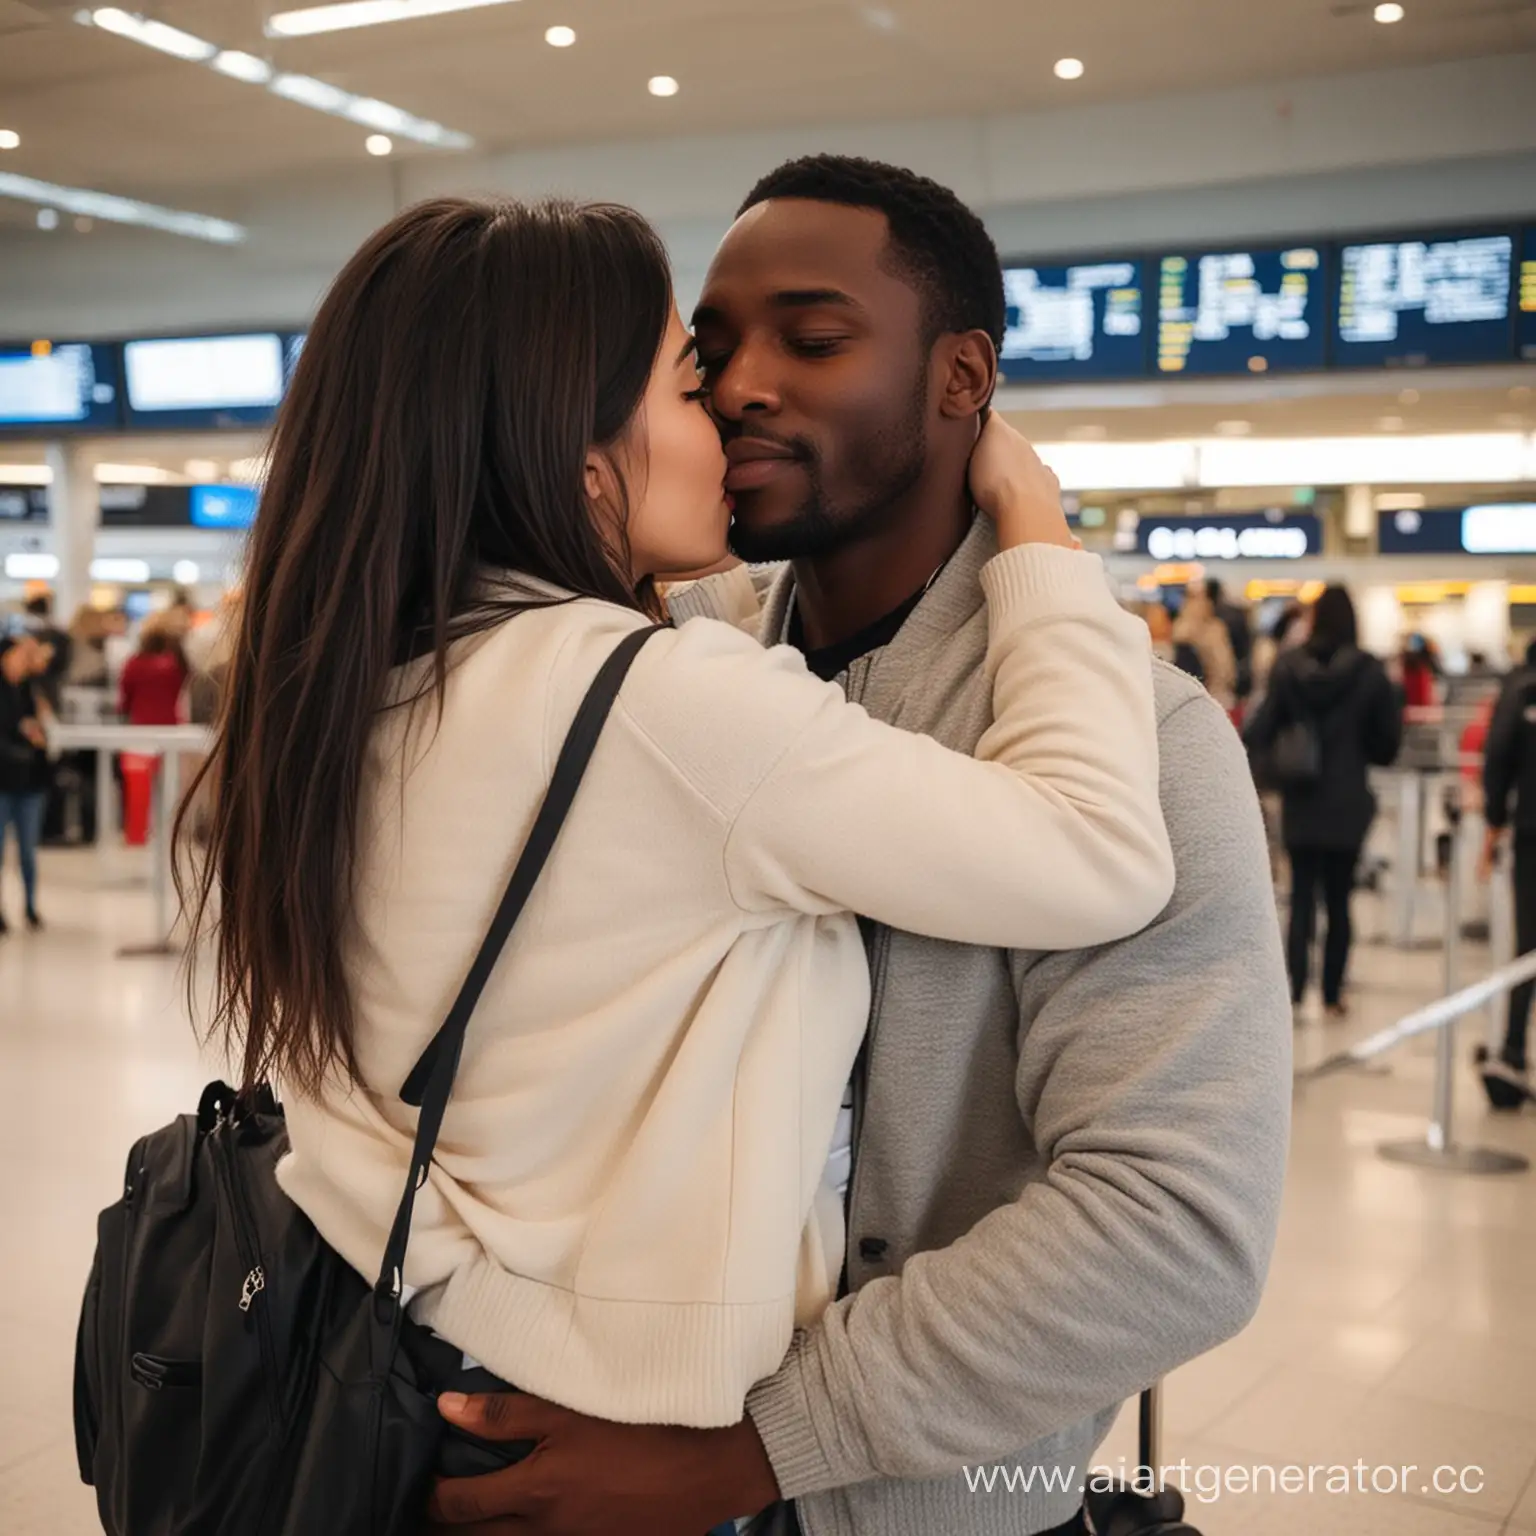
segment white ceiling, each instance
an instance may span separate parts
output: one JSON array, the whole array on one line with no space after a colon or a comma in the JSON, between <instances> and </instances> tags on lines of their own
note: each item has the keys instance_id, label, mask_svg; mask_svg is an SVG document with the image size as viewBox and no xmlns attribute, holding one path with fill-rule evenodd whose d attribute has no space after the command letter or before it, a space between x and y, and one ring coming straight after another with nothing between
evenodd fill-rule
<instances>
[{"instance_id":1,"label":"white ceiling","mask_svg":"<svg viewBox=\"0 0 1536 1536\"><path fill-rule=\"evenodd\" d=\"M844 121L986 115L1536 50L1536 0L1406 0L1408 19L1392 27L1373 23L1369 5L1323 0L783 0L770 7L739 0L537 0L332 35L267 43L261 28L273 0L147 0L144 11L220 44L268 54L281 68L307 73L468 132L489 150ZM363 130L70 20L79 0L0 0L0 125L22 133L22 148L0 156L4 170L174 203L180 195L361 162ZM1051 63L1066 54L1086 61L1086 78L1069 86L1052 77ZM645 81L657 72L675 75L683 88L671 101L649 97ZM544 29L557 21L577 29L577 46L559 51L543 44Z\"/></svg>"}]
</instances>

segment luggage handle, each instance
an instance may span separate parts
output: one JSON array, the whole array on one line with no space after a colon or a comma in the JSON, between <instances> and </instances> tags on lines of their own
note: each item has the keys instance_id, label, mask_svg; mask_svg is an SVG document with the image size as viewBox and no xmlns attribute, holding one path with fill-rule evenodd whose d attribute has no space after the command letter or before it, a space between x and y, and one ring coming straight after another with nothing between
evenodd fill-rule
<instances>
[{"instance_id":1,"label":"luggage handle","mask_svg":"<svg viewBox=\"0 0 1536 1536\"><path fill-rule=\"evenodd\" d=\"M383 1326L391 1326L397 1317L415 1196L427 1179L473 1010L554 846L622 684L641 649L663 625L656 625L628 634L598 671L567 733L542 804L487 933L444 1022L421 1055L399 1092L402 1101L420 1109L408 1180L388 1238L374 1292L375 1319Z\"/></svg>"}]
</instances>

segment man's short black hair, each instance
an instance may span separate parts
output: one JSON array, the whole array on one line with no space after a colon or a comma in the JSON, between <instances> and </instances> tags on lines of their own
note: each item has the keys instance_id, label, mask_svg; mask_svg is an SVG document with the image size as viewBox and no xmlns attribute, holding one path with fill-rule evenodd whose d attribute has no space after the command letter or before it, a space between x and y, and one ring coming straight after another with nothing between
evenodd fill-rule
<instances>
[{"instance_id":1,"label":"man's short black hair","mask_svg":"<svg viewBox=\"0 0 1536 1536\"><path fill-rule=\"evenodd\" d=\"M25 611L34 617L45 619L51 618L53 609L53 602L51 596L47 594L41 594L28 600L25 605Z\"/></svg>"},{"instance_id":2,"label":"man's short black hair","mask_svg":"<svg viewBox=\"0 0 1536 1536\"><path fill-rule=\"evenodd\" d=\"M743 201L737 216L772 198L799 198L882 212L888 221L893 261L901 276L918 288L931 337L947 332L984 330L1000 350L1007 320L1001 266L994 244L981 220L953 191L910 170L862 158L824 154L788 161L761 179Z\"/></svg>"}]
</instances>

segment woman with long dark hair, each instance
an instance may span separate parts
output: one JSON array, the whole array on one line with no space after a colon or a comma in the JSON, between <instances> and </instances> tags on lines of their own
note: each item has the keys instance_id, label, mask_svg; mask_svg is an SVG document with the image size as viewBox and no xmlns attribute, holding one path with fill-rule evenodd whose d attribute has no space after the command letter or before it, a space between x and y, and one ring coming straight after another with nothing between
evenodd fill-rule
<instances>
[{"instance_id":1,"label":"woman with long dark hair","mask_svg":"<svg viewBox=\"0 0 1536 1536\"><path fill-rule=\"evenodd\" d=\"M1246 731L1247 745L1261 755L1272 751L1284 732L1300 733L1289 774L1281 774L1282 835L1292 871L1288 961L1294 1002L1299 1005L1306 995L1320 886L1328 918L1321 977L1324 1008L1331 1017L1342 1018L1347 1011L1343 995L1352 940L1350 902L1360 856L1377 807L1368 780L1369 768L1394 762L1401 742L1402 711L1381 662L1359 648L1354 604L1344 586L1329 586L1311 609L1310 634L1303 644L1276 659L1265 700Z\"/></svg>"},{"instance_id":2,"label":"woman with long dark hair","mask_svg":"<svg viewBox=\"0 0 1536 1536\"><path fill-rule=\"evenodd\" d=\"M700 620L653 636L630 672L552 857L472 1020L431 1179L418 1196L406 1267L415 1316L510 1383L612 1420L735 1424L749 1385L778 1366L796 1318L814 1316L833 1294L842 1248L840 1207L816 1183L867 1014L870 978L854 912L940 938L1035 949L1107 942L1150 921L1171 892L1172 861L1160 816L1146 630L1112 601L1097 560L1072 548L1054 480L1012 429L996 423L976 450L971 481L1004 550L986 573L996 720L975 761L871 720L785 647L769 651L726 625ZM340 274L314 322L281 414L244 576L244 601L208 774L210 839L192 905L213 946L215 1013L249 1084L271 1073L286 1093L291 1149L279 1179L331 1244L362 1272L376 1271L407 1169L415 1118L398 1091L464 978L547 786L554 757L588 684L621 640L662 617L654 578L720 560L729 520L721 447L673 301L663 247L638 214L618 207L440 201L408 210L370 239Z\"/></svg>"}]
</instances>

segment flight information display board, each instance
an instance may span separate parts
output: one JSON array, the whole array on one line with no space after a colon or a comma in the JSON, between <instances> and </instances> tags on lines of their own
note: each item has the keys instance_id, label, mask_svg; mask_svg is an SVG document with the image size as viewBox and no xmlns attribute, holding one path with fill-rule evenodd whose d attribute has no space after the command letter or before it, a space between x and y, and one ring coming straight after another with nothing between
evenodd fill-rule
<instances>
[{"instance_id":1,"label":"flight information display board","mask_svg":"<svg viewBox=\"0 0 1536 1536\"><path fill-rule=\"evenodd\" d=\"M190 487L189 519L193 527L220 529L247 529L253 524L259 501L259 491L253 486L231 484L195 485Z\"/></svg>"},{"instance_id":2,"label":"flight information display board","mask_svg":"<svg viewBox=\"0 0 1536 1536\"><path fill-rule=\"evenodd\" d=\"M1347 368L1507 361L1511 351L1510 306L1515 241L1511 233L1491 233L1345 245L1341 250L1334 339L1334 363Z\"/></svg>"},{"instance_id":3,"label":"flight information display board","mask_svg":"<svg viewBox=\"0 0 1536 1536\"><path fill-rule=\"evenodd\" d=\"M1411 554L1536 555L1536 503L1497 503L1460 508L1382 512L1378 514L1378 548L1382 555Z\"/></svg>"},{"instance_id":4,"label":"flight information display board","mask_svg":"<svg viewBox=\"0 0 1536 1536\"><path fill-rule=\"evenodd\" d=\"M258 426L268 424L281 400L286 380L284 339L276 332L231 335L148 339L127 342L123 350L129 425L184 429Z\"/></svg>"},{"instance_id":5,"label":"flight information display board","mask_svg":"<svg viewBox=\"0 0 1536 1536\"><path fill-rule=\"evenodd\" d=\"M1138 377L1146 372L1146 343L1144 319L1144 263L1139 260L1085 262L1071 265L1011 267L1005 270L1006 328L1000 359L1003 374L1011 380Z\"/></svg>"},{"instance_id":6,"label":"flight information display board","mask_svg":"<svg viewBox=\"0 0 1536 1536\"><path fill-rule=\"evenodd\" d=\"M51 432L113 429L119 425L117 361L113 347L80 342L38 341L0 346L0 430Z\"/></svg>"},{"instance_id":7,"label":"flight information display board","mask_svg":"<svg viewBox=\"0 0 1536 1536\"><path fill-rule=\"evenodd\" d=\"M1536 360L1536 226L1531 226L1524 231L1516 300L1517 310L1517 344L1521 358Z\"/></svg>"},{"instance_id":8,"label":"flight information display board","mask_svg":"<svg viewBox=\"0 0 1536 1536\"><path fill-rule=\"evenodd\" d=\"M1317 245L1282 248L1164 256L1159 264L1157 370L1159 374L1230 374L1323 368L1326 354L1326 267L1323 249Z\"/></svg>"}]
</instances>

